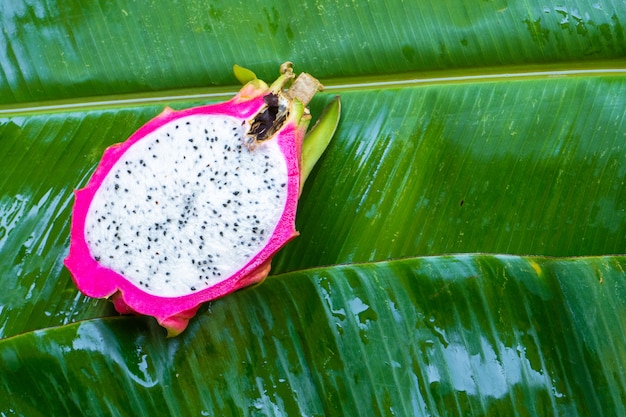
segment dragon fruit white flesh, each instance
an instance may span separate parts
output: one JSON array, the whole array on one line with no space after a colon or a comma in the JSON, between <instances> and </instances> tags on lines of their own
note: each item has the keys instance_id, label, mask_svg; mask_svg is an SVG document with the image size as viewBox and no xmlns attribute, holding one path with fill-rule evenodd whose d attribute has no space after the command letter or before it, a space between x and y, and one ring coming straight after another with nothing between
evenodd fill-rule
<instances>
[{"instance_id":1,"label":"dragon fruit white flesh","mask_svg":"<svg viewBox=\"0 0 626 417\"><path fill-rule=\"evenodd\" d=\"M262 280L268 275L272 256L296 235L295 218L302 177L301 161L302 143L310 118L305 106L322 84L307 74L301 74L286 91L285 88L294 76L289 64L281 66L282 76L270 87L258 79L248 82L234 98L223 103L176 111L168 109L135 132L127 141L108 148L88 184L76 193L71 229L70 252L65 262L78 288L88 296L99 298L112 297L116 309L121 313L136 313L153 316L172 336L182 332L201 304Z\"/></svg>"}]
</instances>

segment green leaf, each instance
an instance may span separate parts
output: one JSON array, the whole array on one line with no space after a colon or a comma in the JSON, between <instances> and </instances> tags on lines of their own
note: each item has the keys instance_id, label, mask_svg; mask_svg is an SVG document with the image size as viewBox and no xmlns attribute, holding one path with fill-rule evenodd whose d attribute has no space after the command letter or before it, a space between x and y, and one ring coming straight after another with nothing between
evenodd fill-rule
<instances>
[{"instance_id":1,"label":"green leaf","mask_svg":"<svg viewBox=\"0 0 626 417\"><path fill-rule=\"evenodd\" d=\"M297 223L301 236L275 257L274 273L321 265L457 252L484 252L560 256L623 253L626 233L626 167L623 114L625 85L621 80L589 75L585 77L409 87L343 93L343 117L334 140L309 179L302 195ZM8 335L103 314L106 304L95 303L78 296L61 262L67 250L72 191L86 182L106 146L124 140L139 126L160 111L160 106L134 106L121 110L95 110L10 117L0 121L0 151L4 158L3 209L7 232L3 240L2 268L5 285L16 290L0 295L5 311L1 317L4 334ZM317 111L333 96L322 94ZM193 105L189 100L176 106Z\"/></svg>"},{"instance_id":2,"label":"green leaf","mask_svg":"<svg viewBox=\"0 0 626 417\"><path fill-rule=\"evenodd\" d=\"M460 255L315 269L269 278L264 285L233 294L215 302L194 321L183 338L165 339L163 329L144 319L120 318L90 320L62 327L37 331L0 341L3 371L0 375L0 409L7 414L12 409L27 415L127 415L130 409L134 414L209 415L560 415L620 415L625 412L626 382L620 369L626 359L624 322L626 289L624 278L626 263L623 257L601 257L571 260L508 256Z\"/></svg>"},{"instance_id":3,"label":"green leaf","mask_svg":"<svg viewBox=\"0 0 626 417\"><path fill-rule=\"evenodd\" d=\"M618 0L550 5L540 1L423 0L418 6L398 1L345 3L328 0L306 3L183 0L168 5L126 0L106 2L16 0L0 6L0 283L0 349L2 360L0 415L108 414L171 410L178 414L293 414L297 415L380 414L497 414L624 415L623 329L626 232L626 60L625 9ZM310 102L314 120L337 93L342 97L342 116L335 137L309 176L302 193L297 222L300 235L277 256L268 282L213 303L181 337L167 341L149 319L103 318L115 314L108 302L80 296L61 263L67 252L73 189L85 184L107 145L122 141L166 106L180 108L224 100L238 90L232 64L242 64L270 82L284 61L294 61L296 72L310 72L328 88ZM362 330L355 296L379 317ZM429 257L433 255L482 252L510 254L502 256ZM333 302L346 311L344 319L333 314ZM418 259L376 264L371 262L408 257ZM560 258L520 258L510 255L540 255ZM393 321L392 303L404 321ZM497 378L505 378L506 389L498 391ZM308 269L350 263L368 263L321 269Z\"/></svg>"},{"instance_id":4,"label":"green leaf","mask_svg":"<svg viewBox=\"0 0 626 417\"><path fill-rule=\"evenodd\" d=\"M212 1L190 0L156 6L145 1L85 2L77 0L25 1L5 2L0 13L0 44L8 46L0 51L0 103L16 103L129 93L236 84L231 68L235 63L254 70L260 79L273 80L281 63L289 60L297 64L296 70L313 73L321 79L426 71L545 63L572 66L571 62L623 58L626 52L623 3L616 0L600 0L594 3L549 5L539 0L516 2L497 0L477 3L469 0L422 0L418 6L398 1L346 3L326 0L314 3L254 2L223 0Z\"/></svg>"}]
</instances>

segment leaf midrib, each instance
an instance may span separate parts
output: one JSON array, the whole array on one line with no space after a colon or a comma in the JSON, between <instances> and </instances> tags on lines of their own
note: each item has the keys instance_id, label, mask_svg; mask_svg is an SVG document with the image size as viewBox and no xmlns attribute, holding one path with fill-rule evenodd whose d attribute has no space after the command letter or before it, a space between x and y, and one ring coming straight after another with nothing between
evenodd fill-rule
<instances>
[{"instance_id":1,"label":"leaf midrib","mask_svg":"<svg viewBox=\"0 0 626 417\"><path fill-rule=\"evenodd\" d=\"M498 67L489 67L422 72L386 74L322 80L326 92L336 94L348 91L363 90L405 88L419 86L443 84L489 83L519 80L542 79L572 77L606 77L611 76L622 77L626 76L626 60L615 60L593 61L552 64ZM240 87L235 85L228 86L183 88L163 91L142 92L101 96L88 96L66 99L17 103L0 106L0 117L9 117L30 115L119 108L167 103L172 104L192 101L209 102L225 100L236 94Z\"/></svg>"}]
</instances>

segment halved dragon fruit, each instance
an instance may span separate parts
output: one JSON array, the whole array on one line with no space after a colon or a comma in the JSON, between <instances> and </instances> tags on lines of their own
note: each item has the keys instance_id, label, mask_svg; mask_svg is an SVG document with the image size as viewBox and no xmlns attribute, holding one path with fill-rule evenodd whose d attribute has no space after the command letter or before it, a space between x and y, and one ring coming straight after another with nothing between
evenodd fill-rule
<instances>
[{"instance_id":1,"label":"halved dragon fruit","mask_svg":"<svg viewBox=\"0 0 626 417\"><path fill-rule=\"evenodd\" d=\"M112 299L117 312L153 315L172 337L183 331L202 303L223 296L243 287L262 281L268 275L272 256L297 234L295 227L296 210L302 182L332 136L339 116L338 100L330 118L334 120L306 141L308 150L304 168L301 160L303 139L311 117L305 105L322 86L311 76L303 73L286 89L294 77L291 64L281 66L281 75L271 87L254 77L232 99L222 103L175 111L168 108L133 134L127 141L108 148L88 184L76 192L71 229L70 251L65 263L80 291L91 297Z\"/></svg>"}]
</instances>

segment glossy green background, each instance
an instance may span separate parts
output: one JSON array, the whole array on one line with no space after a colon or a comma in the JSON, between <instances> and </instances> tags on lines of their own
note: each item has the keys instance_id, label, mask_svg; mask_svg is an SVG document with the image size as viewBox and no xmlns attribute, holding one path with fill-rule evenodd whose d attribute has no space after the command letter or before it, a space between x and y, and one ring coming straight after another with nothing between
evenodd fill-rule
<instances>
[{"instance_id":1,"label":"glossy green background","mask_svg":"<svg viewBox=\"0 0 626 417\"><path fill-rule=\"evenodd\" d=\"M499 1L348 2L318 1L305 4L273 2L30 1L0 1L0 335L0 415L124 415L168 412L183 415L620 415L626 400L624 325L626 214L626 125L624 4L616 1L579 2ZM297 222L301 235L275 257L273 275L263 284L206 305L182 336L170 340L150 319L117 317L109 303L79 295L61 261L67 253L73 189L86 183L107 145L122 141L167 105L178 108L226 99L239 88L230 68L238 62L270 82L286 59L323 80L328 89L310 104L315 117L336 93L342 96L342 118L334 140L308 179L301 198Z\"/></svg>"}]
</instances>

